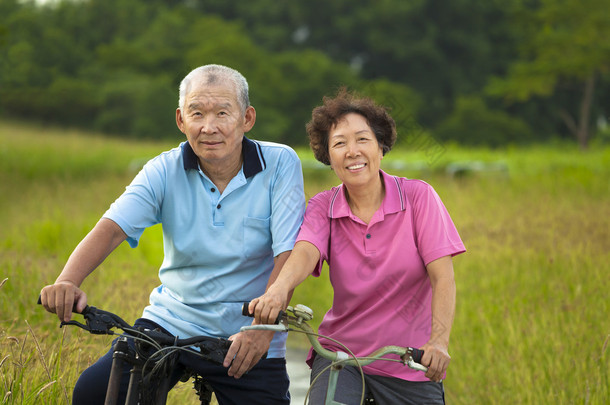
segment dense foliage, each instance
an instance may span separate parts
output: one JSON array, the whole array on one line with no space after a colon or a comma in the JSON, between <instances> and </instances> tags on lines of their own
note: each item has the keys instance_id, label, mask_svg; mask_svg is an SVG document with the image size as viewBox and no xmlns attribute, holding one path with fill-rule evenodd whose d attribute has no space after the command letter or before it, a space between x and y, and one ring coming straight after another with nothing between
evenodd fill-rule
<instances>
[{"instance_id":1,"label":"dense foliage","mask_svg":"<svg viewBox=\"0 0 610 405\"><path fill-rule=\"evenodd\" d=\"M298 145L307 142L303 129L313 107L343 84L371 96L392 108L402 136L418 127L439 140L452 139L461 143L497 145L543 139L553 136L576 136L583 147L608 115L608 73L610 62L610 14L605 12L607 0L476 1L386 0L289 1L253 0L246 2L167 0L57 0L38 5L34 1L2 0L0 7L0 115L139 137L162 138L177 136L174 120L178 81L193 67L208 63L226 64L243 72L250 82L252 102L259 112L254 137Z\"/></svg>"}]
</instances>

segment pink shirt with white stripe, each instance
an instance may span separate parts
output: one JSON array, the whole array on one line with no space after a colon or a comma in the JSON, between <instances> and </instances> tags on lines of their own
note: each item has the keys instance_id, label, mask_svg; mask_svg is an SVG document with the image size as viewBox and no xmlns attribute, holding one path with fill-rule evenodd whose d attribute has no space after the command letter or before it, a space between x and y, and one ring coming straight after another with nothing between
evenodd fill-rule
<instances>
[{"instance_id":1,"label":"pink shirt with white stripe","mask_svg":"<svg viewBox=\"0 0 610 405\"><path fill-rule=\"evenodd\" d=\"M420 347L428 341L431 333L431 286L425 265L439 258L462 253L466 250L444 205L432 187L425 182L392 176L380 170L385 186L385 198L368 225L354 215L349 208L342 185L320 193L310 199L297 241L308 241L318 248L322 257L312 275L319 276L324 259L329 262L330 280L334 289L333 305L326 314L319 328L319 333L337 339L359 356L367 355L384 345L394 345ZM427 381L423 373L394 362L378 361L364 368L366 373L394 377L412 381ZM343 350L335 343L321 338L322 345L332 350ZM328 260L329 236L332 225L330 244L331 254Z\"/></svg>"}]
</instances>

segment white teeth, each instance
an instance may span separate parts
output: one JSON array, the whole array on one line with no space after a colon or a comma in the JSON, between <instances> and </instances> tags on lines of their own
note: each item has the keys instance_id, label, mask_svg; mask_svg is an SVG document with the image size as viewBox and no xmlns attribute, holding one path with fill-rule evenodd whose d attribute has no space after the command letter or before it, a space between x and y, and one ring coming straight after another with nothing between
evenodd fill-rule
<instances>
[{"instance_id":1,"label":"white teeth","mask_svg":"<svg viewBox=\"0 0 610 405\"><path fill-rule=\"evenodd\" d=\"M359 165L348 166L349 171L350 170L354 170L362 168L366 165L364 164L357 164Z\"/></svg>"}]
</instances>

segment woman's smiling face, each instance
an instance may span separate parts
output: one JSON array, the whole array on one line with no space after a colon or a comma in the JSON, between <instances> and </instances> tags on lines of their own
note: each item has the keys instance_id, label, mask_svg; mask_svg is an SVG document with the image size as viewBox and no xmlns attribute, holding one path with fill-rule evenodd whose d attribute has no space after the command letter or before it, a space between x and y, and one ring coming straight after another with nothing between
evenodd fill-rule
<instances>
[{"instance_id":1,"label":"woman's smiling face","mask_svg":"<svg viewBox=\"0 0 610 405\"><path fill-rule=\"evenodd\" d=\"M336 125L332 127L329 133L328 147L331 167L340 179L348 188L363 186L379 180L380 163L384 153L367 121L362 115L355 113L348 113L339 120Z\"/></svg>"}]
</instances>

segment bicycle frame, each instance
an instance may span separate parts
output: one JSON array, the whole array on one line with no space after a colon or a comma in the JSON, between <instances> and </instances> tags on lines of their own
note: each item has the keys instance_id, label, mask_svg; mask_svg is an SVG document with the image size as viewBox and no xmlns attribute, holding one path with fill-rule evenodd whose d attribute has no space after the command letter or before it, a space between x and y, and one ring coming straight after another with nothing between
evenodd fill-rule
<instances>
[{"instance_id":1,"label":"bicycle frame","mask_svg":"<svg viewBox=\"0 0 610 405\"><path fill-rule=\"evenodd\" d=\"M269 330L279 332L295 331L305 333L313 349L321 356L332 361L329 367L329 379L325 405L346 405L334 400L339 372L346 366L354 366L359 368L364 379L361 367L378 360L389 360L382 357L388 354L396 354L400 356L403 364L415 370L426 372L428 368L419 363L424 352L416 348L396 346L385 346L365 357L356 357L352 352L348 353L341 351L334 352L326 349L321 345L317 338L319 336L307 322L313 319L313 310L300 304L294 307L289 306L286 313L281 313L278 319L279 324L271 325L258 325L244 326L240 330ZM247 302L243 308L243 313L248 315ZM363 391L361 399L361 404L364 399L364 381L363 382ZM301 330L290 329L291 325Z\"/></svg>"}]
</instances>

